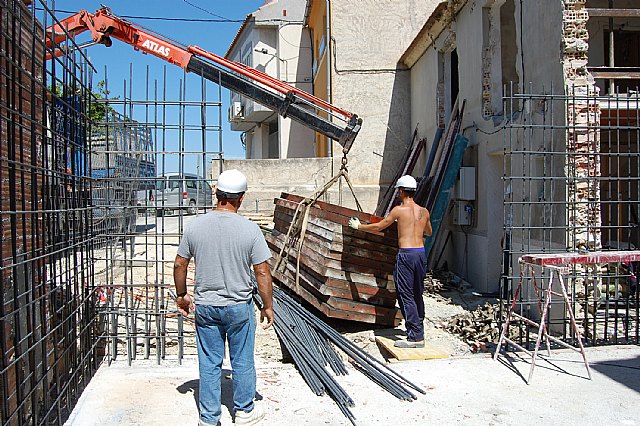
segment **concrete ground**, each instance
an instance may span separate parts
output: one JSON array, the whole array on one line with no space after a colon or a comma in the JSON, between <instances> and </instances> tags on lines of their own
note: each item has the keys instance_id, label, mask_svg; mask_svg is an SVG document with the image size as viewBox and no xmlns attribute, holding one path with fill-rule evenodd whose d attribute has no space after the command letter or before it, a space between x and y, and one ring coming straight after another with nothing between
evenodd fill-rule
<instances>
[{"instance_id":1,"label":"concrete ground","mask_svg":"<svg viewBox=\"0 0 640 426\"><path fill-rule=\"evenodd\" d=\"M592 369L593 380L588 380L579 354L565 350L553 351L550 361L539 361L530 386L522 379L528 375L529 361L513 353L494 362L487 353L437 360L390 363L391 367L425 389L426 393L413 402L400 401L377 386L351 367L349 375L338 379L357 404L352 410L358 425L413 425L444 424L485 425L538 425L551 423L565 425L601 424L640 425L640 347L636 346L588 348L587 353ZM196 358L189 357L181 365L167 360L159 366L152 362L136 360L131 368L123 360L101 367L83 394L66 425L196 425L198 420L197 404L198 374ZM350 424L329 397L318 397L310 391L293 365L257 358L258 382L258 398L267 412L263 425L346 425ZM223 377L223 425L231 424L232 399L231 380ZM226 364L223 373L227 377L231 370Z\"/></svg>"}]
</instances>

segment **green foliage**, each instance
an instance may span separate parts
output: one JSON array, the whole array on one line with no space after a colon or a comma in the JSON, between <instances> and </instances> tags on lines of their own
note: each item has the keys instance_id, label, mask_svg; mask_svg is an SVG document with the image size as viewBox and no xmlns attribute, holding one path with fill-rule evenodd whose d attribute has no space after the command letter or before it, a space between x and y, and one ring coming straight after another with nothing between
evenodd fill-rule
<instances>
[{"instance_id":1,"label":"green foliage","mask_svg":"<svg viewBox=\"0 0 640 426\"><path fill-rule=\"evenodd\" d=\"M87 115L92 124L100 128L105 126L98 124L107 121L108 114L114 112L115 110L104 102L99 102L107 98L110 92L110 91L106 89L105 81L99 81L97 85L96 89L86 96L89 106L87 111ZM67 86L66 91L63 84L58 81L52 91L58 97L68 96L74 94L85 100L85 94L82 89L74 90ZM117 97L111 99L119 99Z\"/></svg>"},{"instance_id":2,"label":"green foliage","mask_svg":"<svg viewBox=\"0 0 640 426\"><path fill-rule=\"evenodd\" d=\"M107 115L112 112L114 112L114 109L103 102L95 101L98 100L102 100L107 98L110 92L110 91L106 89L105 81L103 80L97 83L97 90L93 92L94 98L90 104L88 115L90 119L93 123L97 123L107 121Z\"/></svg>"}]
</instances>

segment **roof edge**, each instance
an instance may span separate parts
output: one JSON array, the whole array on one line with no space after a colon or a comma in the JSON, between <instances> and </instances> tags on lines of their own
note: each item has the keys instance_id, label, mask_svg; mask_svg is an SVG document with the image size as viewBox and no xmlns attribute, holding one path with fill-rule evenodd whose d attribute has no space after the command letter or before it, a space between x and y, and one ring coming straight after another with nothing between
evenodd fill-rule
<instances>
[{"instance_id":1,"label":"roof edge","mask_svg":"<svg viewBox=\"0 0 640 426\"><path fill-rule=\"evenodd\" d=\"M253 13L251 13L247 15L245 19L242 23L235 36L226 52L224 56L226 59L230 59L228 57L232 51L235 47L243 32L246 27L253 16Z\"/></svg>"},{"instance_id":2,"label":"roof edge","mask_svg":"<svg viewBox=\"0 0 640 426\"><path fill-rule=\"evenodd\" d=\"M467 4L467 0L452 1L442 1L438 4L412 42L401 56L399 62L407 68L411 68L421 58L428 48L432 46L435 41L463 7Z\"/></svg>"},{"instance_id":3,"label":"roof edge","mask_svg":"<svg viewBox=\"0 0 640 426\"><path fill-rule=\"evenodd\" d=\"M305 11L304 13L303 26L308 26L309 21L309 17L311 10L311 5L312 7L313 0L306 0Z\"/></svg>"}]
</instances>

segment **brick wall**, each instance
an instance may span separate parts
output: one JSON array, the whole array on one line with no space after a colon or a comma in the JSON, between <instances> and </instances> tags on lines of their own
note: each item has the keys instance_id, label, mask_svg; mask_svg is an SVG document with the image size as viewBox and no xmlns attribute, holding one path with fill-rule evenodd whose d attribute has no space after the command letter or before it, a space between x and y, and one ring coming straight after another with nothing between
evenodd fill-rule
<instances>
[{"instance_id":1,"label":"brick wall","mask_svg":"<svg viewBox=\"0 0 640 426\"><path fill-rule=\"evenodd\" d=\"M568 204L577 206L576 211L567 211L567 245L569 249L581 249L596 250L601 248L601 219L600 186L595 177L600 176L600 157L592 154L600 152L600 130L594 127L599 125L601 112L598 104L592 99L599 93L594 80L587 70L589 35L587 29L588 14L585 6L586 0L565 0L563 18L563 65L567 95L574 98L566 105L567 123L568 127L566 151L572 155L566 156L565 173L568 178L567 197ZM579 129L585 127L594 126L590 129Z\"/></svg>"}]
</instances>

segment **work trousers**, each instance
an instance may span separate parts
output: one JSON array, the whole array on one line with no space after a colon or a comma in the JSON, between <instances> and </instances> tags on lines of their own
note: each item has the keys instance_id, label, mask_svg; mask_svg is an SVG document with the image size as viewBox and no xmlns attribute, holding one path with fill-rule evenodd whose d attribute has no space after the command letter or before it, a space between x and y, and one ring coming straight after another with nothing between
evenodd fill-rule
<instances>
[{"instance_id":1,"label":"work trousers","mask_svg":"<svg viewBox=\"0 0 640 426\"><path fill-rule=\"evenodd\" d=\"M425 314L423 297L424 287L424 281L426 274L426 257L424 248L400 248L396 258L396 263L394 273L394 278L398 301L401 312L404 318L408 341L419 341L424 340L424 318Z\"/></svg>"},{"instance_id":2,"label":"work trousers","mask_svg":"<svg viewBox=\"0 0 640 426\"><path fill-rule=\"evenodd\" d=\"M254 399L256 391L256 373L254 361L254 354L256 322L253 301L221 307L205 305L197 305L195 310L200 381L199 390L199 398L200 418L204 423L213 425L217 424L221 416L221 369L225 353L225 341L229 341L229 352L232 369L233 397L234 411L251 412L254 407Z\"/></svg>"}]
</instances>

